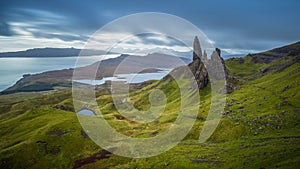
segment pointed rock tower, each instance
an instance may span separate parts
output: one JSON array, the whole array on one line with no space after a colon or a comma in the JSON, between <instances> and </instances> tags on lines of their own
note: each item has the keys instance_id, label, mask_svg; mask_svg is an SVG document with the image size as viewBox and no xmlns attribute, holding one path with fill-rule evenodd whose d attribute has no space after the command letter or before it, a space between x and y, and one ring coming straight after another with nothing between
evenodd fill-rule
<instances>
[{"instance_id":1,"label":"pointed rock tower","mask_svg":"<svg viewBox=\"0 0 300 169\"><path fill-rule=\"evenodd\" d=\"M204 50L202 58L204 63L207 63L208 60L206 51Z\"/></svg>"},{"instance_id":2,"label":"pointed rock tower","mask_svg":"<svg viewBox=\"0 0 300 169\"><path fill-rule=\"evenodd\" d=\"M201 59L202 55L202 52L199 40L197 36L194 38L193 51L193 62L189 64L189 66L192 72L193 73L198 84L199 89L201 89L207 86L208 82L209 82L208 73L206 69L204 64Z\"/></svg>"},{"instance_id":3,"label":"pointed rock tower","mask_svg":"<svg viewBox=\"0 0 300 169\"><path fill-rule=\"evenodd\" d=\"M211 58L208 63L208 68L210 72L212 77L210 77L218 80L227 79L228 75L228 71L225 65L224 59L221 56L221 50L218 48L217 47L213 53L212 52Z\"/></svg>"},{"instance_id":4,"label":"pointed rock tower","mask_svg":"<svg viewBox=\"0 0 300 169\"><path fill-rule=\"evenodd\" d=\"M193 50L193 60L196 60L201 58L202 56L202 52L199 40L197 36L196 35L194 39Z\"/></svg>"}]
</instances>

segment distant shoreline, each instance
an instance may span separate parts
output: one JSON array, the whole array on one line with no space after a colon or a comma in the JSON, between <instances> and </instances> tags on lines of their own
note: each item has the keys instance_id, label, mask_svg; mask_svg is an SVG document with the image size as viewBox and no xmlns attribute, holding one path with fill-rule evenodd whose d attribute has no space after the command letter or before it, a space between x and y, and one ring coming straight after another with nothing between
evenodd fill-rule
<instances>
[{"instance_id":1,"label":"distant shoreline","mask_svg":"<svg viewBox=\"0 0 300 169\"><path fill-rule=\"evenodd\" d=\"M76 57L80 56L83 57L87 57L100 56L105 54L100 54L102 55L98 54L100 55L89 55L83 56L79 55L75 56L0 56L0 58L59 58L72 57Z\"/></svg>"},{"instance_id":2,"label":"distant shoreline","mask_svg":"<svg viewBox=\"0 0 300 169\"><path fill-rule=\"evenodd\" d=\"M109 52L100 50L86 49L80 49L74 48L70 47L72 48L35 48L22 51L8 52L1 52L0 54L0 58L6 57L4 58L17 57L28 57L26 58L33 57L40 57L38 58L47 57L69 57L82 55L85 56L95 56L100 55L115 54L119 54L117 53Z\"/></svg>"}]
</instances>

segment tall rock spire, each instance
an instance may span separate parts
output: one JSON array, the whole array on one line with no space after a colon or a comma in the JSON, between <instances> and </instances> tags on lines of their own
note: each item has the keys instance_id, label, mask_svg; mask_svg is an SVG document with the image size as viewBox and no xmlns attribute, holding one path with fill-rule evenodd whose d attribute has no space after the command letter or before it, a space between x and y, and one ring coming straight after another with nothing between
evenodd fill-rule
<instances>
[{"instance_id":1,"label":"tall rock spire","mask_svg":"<svg viewBox=\"0 0 300 169\"><path fill-rule=\"evenodd\" d=\"M209 62L208 67L210 70L211 74L211 78L219 80L226 79L228 76L228 71L225 65L224 59L221 56L221 50L218 48L216 48L213 52L211 56L211 60Z\"/></svg>"},{"instance_id":2,"label":"tall rock spire","mask_svg":"<svg viewBox=\"0 0 300 169\"><path fill-rule=\"evenodd\" d=\"M207 86L208 82L209 82L208 73L202 60L201 61L202 53L202 52L199 40L197 36L194 39L194 43L193 48L194 46L193 53L193 62L189 64L189 66L194 75L196 81L197 81L199 89L201 89Z\"/></svg>"},{"instance_id":3,"label":"tall rock spire","mask_svg":"<svg viewBox=\"0 0 300 169\"><path fill-rule=\"evenodd\" d=\"M202 56L202 52L199 40L197 36L196 35L194 39L193 50L193 60L195 60L199 59L202 60L200 59Z\"/></svg>"},{"instance_id":4,"label":"tall rock spire","mask_svg":"<svg viewBox=\"0 0 300 169\"><path fill-rule=\"evenodd\" d=\"M206 63L208 60L206 50L204 50L202 58L204 63Z\"/></svg>"},{"instance_id":5,"label":"tall rock spire","mask_svg":"<svg viewBox=\"0 0 300 169\"><path fill-rule=\"evenodd\" d=\"M199 89L201 89L207 86L210 79L213 83L220 82L218 83L225 81L224 83L226 84L226 80L228 77L228 71L225 65L225 63L222 57L221 56L221 50L218 48L215 49L211 55L210 60L207 56L205 49L203 55L201 48L199 40L197 36L196 35L194 39L193 50L193 62L190 63L189 66L194 75L196 81L197 81ZM210 77L208 77L208 70L210 73ZM227 92L226 89L225 92Z\"/></svg>"}]
</instances>

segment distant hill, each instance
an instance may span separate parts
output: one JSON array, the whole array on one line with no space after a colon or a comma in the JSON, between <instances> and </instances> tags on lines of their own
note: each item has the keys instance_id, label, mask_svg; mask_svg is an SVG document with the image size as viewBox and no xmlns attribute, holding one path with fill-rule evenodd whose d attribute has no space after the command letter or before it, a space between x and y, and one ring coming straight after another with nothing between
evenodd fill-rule
<instances>
[{"instance_id":1,"label":"distant hill","mask_svg":"<svg viewBox=\"0 0 300 169\"><path fill-rule=\"evenodd\" d=\"M256 54L250 54L246 55L251 57L253 62L258 63L270 63L275 60L278 59L288 56L295 56L299 55L300 51L300 41L292 44L277 48L264 52Z\"/></svg>"},{"instance_id":2,"label":"distant hill","mask_svg":"<svg viewBox=\"0 0 300 169\"><path fill-rule=\"evenodd\" d=\"M226 55L223 54L222 57L225 61L226 59L230 59L230 58L240 58L246 56L247 54L226 54ZM222 52L223 53L223 52Z\"/></svg>"},{"instance_id":3,"label":"distant hill","mask_svg":"<svg viewBox=\"0 0 300 169\"><path fill-rule=\"evenodd\" d=\"M36 48L32 49L29 49L25 51L9 52L0 53L0 57L62 57L77 56L80 54L81 50L82 49L72 48ZM106 51L96 50L84 50L83 56L84 55L89 56L94 55L98 55L107 54L107 52Z\"/></svg>"},{"instance_id":4,"label":"distant hill","mask_svg":"<svg viewBox=\"0 0 300 169\"><path fill-rule=\"evenodd\" d=\"M94 79L91 72L98 68L96 76L97 79L101 79L105 77L109 77L113 75L115 70L124 59L126 59L127 63L125 66L119 67L119 73L123 74L130 73L135 73L147 67L153 69L148 69L142 72L145 73L156 72L162 70L159 68L168 68L166 69L174 68L188 63L192 60L185 58L181 58L180 57L181 61L175 58L178 58L175 56L157 53L153 53L145 56L141 56L133 55L122 54L118 57L100 61L90 65L84 67L76 68L80 71L82 75L81 79ZM15 84L4 91L0 92L2 94L6 94L18 92L42 91L51 90L58 86L66 87L70 87L74 69L68 69L49 71L37 74L29 75L31 74L25 75Z\"/></svg>"},{"instance_id":5,"label":"distant hill","mask_svg":"<svg viewBox=\"0 0 300 169\"><path fill-rule=\"evenodd\" d=\"M252 80L265 75L271 72L279 72L287 68L296 63L300 62L300 41L292 44L277 48L272 49L265 52L258 53L254 54L249 54L244 57L238 58L231 58L226 60L226 65L229 69L230 75L236 77L241 78L244 80Z\"/></svg>"},{"instance_id":6,"label":"distant hill","mask_svg":"<svg viewBox=\"0 0 300 169\"><path fill-rule=\"evenodd\" d=\"M77 56L80 54L83 56L101 55L106 54L116 54L121 53L117 51L111 51L109 52L101 50L84 49L84 50L76 48L70 47L72 48L52 48L49 47L45 48L37 48L29 49L24 51L8 52L0 52L0 58L3 57L64 57ZM168 55L172 55L179 56L184 59L184 58L188 58L191 54L191 52L180 52L170 49L161 48L157 48L154 50L151 49L147 50L134 50L130 52L135 53L151 53L152 51L156 51L153 53L163 53Z\"/></svg>"}]
</instances>

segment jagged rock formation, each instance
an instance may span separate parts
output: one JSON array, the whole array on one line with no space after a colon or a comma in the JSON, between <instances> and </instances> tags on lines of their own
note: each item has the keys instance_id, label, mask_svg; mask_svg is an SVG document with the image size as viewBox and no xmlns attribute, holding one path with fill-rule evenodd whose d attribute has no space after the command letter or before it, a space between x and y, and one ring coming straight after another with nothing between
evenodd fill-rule
<instances>
[{"instance_id":1,"label":"jagged rock formation","mask_svg":"<svg viewBox=\"0 0 300 169\"><path fill-rule=\"evenodd\" d=\"M209 82L209 79L213 81L214 80L226 80L228 76L228 72L225 66L224 60L221 56L221 50L217 48L215 50L212 54L210 59L207 58L207 54L205 50L204 49L203 55L201 48L199 40L197 36L194 38L193 61L189 66L194 75L196 80L198 84L199 89L206 87Z\"/></svg>"},{"instance_id":2,"label":"jagged rock formation","mask_svg":"<svg viewBox=\"0 0 300 169\"><path fill-rule=\"evenodd\" d=\"M196 60L201 58L202 56L202 52L199 40L197 36L196 35L194 39L193 50L193 60Z\"/></svg>"},{"instance_id":3,"label":"jagged rock formation","mask_svg":"<svg viewBox=\"0 0 300 169\"><path fill-rule=\"evenodd\" d=\"M217 80L220 80L227 79L228 75L228 71L225 65L224 59L221 56L221 50L218 48L217 47L213 53L212 52L211 59L209 60L207 60L207 64L206 64L208 69L209 69L210 76L213 76L210 78L213 78Z\"/></svg>"},{"instance_id":4,"label":"jagged rock formation","mask_svg":"<svg viewBox=\"0 0 300 169\"><path fill-rule=\"evenodd\" d=\"M202 51L201 48L200 43L197 36L196 36L194 40L194 45L193 58L193 62L189 64L189 66L192 72L193 73L198 84L199 89L201 89L207 86L208 82L209 82L208 73L206 69L204 64L201 59L202 55Z\"/></svg>"}]
</instances>

